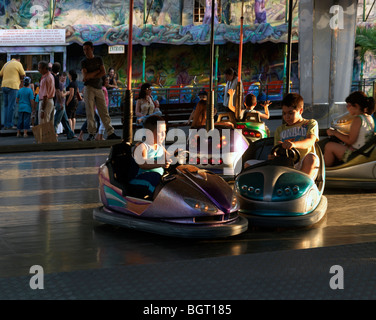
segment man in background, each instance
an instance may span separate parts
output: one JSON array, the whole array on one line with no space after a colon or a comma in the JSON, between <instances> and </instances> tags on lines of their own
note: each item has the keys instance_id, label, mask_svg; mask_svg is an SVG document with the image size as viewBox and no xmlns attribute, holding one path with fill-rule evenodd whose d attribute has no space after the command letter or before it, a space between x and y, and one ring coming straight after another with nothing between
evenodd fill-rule
<instances>
[{"instance_id":1,"label":"man in background","mask_svg":"<svg viewBox=\"0 0 376 320\"><path fill-rule=\"evenodd\" d=\"M39 111L38 116L39 124L42 124L48 122L52 119L54 105L55 87L55 83L54 78L48 68L48 63L44 61L40 61L38 65L38 70L42 76L40 83L39 96Z\"/></svg>"},{"instance_id":2,"label":"man in background","mask_svg":"<svg viewBox=\"0 0 376 320\"><path fill-rule=\"evenodd\" d=\"M83 51L85 55L85 59L81 63L84 84L85 88L84 93L84 98L89 136L86 141L91 141L95 139L96 127L94 118L95 112L95 105L96 107L100 118L107 132L107 140L116 139L121 139L121 137L117 136L113 127L111 124L111 120L106 103L104 94L102 90L102 77L106 74L102 58L98 56L94 56L94 47L92 42L85 42L83 45Z\"/></svg>"},{"instance_id":3,"label":"man in background","mask_svg":"<svg viewBox=\"0 0 376 320\"><path fill-rule=\"evenodd\" d=\"M10 129L14 126L13 121L14 110L16 105L16 99L17 93L19 89L21 81L25 76L25 72L23 67L20 61L20 56L16 54L13 58L4 65L0 72L0 77L2 77L2 88L4 100L4 113L5 117L4 124L4 129Z\"/></svg>"}]
</instances>

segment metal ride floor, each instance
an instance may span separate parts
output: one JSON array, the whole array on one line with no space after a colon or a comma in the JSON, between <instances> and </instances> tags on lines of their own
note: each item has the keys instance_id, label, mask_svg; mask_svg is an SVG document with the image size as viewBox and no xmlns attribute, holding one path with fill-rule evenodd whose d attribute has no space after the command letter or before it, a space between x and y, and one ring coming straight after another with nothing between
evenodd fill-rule
<instances>
[{"instance_id":1,"label":"metal ride floor","mask_svg":"<svg viewBox=\"0 0 376 320\"><path fill-rule=\"evenodd\" d=\"M357 244L310 249L259 253L182 261L77 271L46 274L44 280L44 289L31 290L29 284L30 277L20 277L0 279L0 299L96 299L159 300L211 300L290 299L376 299L376 263L375 259L376 243ZM338 265L343 268L343 288L333 288L330 284L331 278L337 274L330 267Z\"/></svg>"},{"instance_id":2,"label":"metal ride floor","mask_svg":"<svg viewBox=\"0 0 376 320\"><path fill-rule=\"evenodd\" d=\"M92 218L92 210L98 206L97 175L98 166L104 162L108 154L108 149L83 150L13 154L0 154L0 299L96 299L189 300L302 299L376 299L376 211L374 191L354 190L325 190L328 201L328 210L325 219L311 228L266 230L250 228L243 234L225 239L203 240L174 239L95 223ZM34 265L40 265L44 271L44 289L31 290L29 282L33 275L29 269ZM330 282L335 274L331 273L331 266L340 266L343 270L344 289L331 289Z\"/></svg>"}]
</instances>

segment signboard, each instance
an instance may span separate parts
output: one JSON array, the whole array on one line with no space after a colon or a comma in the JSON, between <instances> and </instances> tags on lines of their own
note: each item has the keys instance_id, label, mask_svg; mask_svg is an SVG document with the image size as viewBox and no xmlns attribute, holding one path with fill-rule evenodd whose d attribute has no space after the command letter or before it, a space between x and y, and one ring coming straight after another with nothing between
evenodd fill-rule
<instances>
[{"instance_id":1,"label":"signboard","mask_svg":"<svg viewBox=\"0 0 376 320\"><path fill-rule=\"evenodd\" d=\"M108 53L111 54L121 54L125 53L125 46L123 45L112 45L114 46L109 46L108 49Z\"/></svg>"},{"instance_id":2,"label":"signboard","mask_svg":"<svg viewBox=\"0 0 376 320\"><path fill-rule=\"evenodd\" d=\"M1 46L30 46L53 45L61 45L65 44L65 29L0 29L0 42Z\"/></svg>"}]
</instances>

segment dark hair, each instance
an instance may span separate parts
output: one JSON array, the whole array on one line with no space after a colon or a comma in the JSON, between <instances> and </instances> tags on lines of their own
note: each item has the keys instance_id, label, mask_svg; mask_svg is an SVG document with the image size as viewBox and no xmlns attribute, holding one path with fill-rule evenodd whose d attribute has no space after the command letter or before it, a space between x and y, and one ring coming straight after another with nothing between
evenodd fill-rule
<instances>
[{"instance_id":1,"label":"dark hair","mask_svg":"<svg viewBox=\"0 0 376 320\"><path fill-rule=\"evenodd\" d=\"M23 83L25 87L28 87L30 85L31 79L30 77L26 77L23 79Z\"/></svg>"},{"instance_id":2,"label":"dark hair","mask_svg":"<svg viewBox=\"0 0 376 320\"><path fill-rule=\"evenodd\" d=\"M39 61L38 66L39 66L40 64L41 68L46 69L48 69L48 62L44 61Z\"/></svg>"},{"instance_id":3,"label":"dark hair","mask_svg":"<svg viewBox=\"0 0 376 320\"><path fill-rule=\"evenodd\" d=\"M74 81L77 79L77 75L76 71L72 69L73 70L69 70L69 74L71 77L73 82Z\"/></svg>"},{"instance_id":4,"label":"dark hair","mask_svg":"<svg viewBox=\"0 0 376 320\"><path fill-rule=\"evenodd\" d=\"M227 68L224 73L225 75L229 75L231 76L236 75L236 73L234 69L232 68Z\"/></svg>"},{"instance_id":5,"label":"dark hair","mask_svg":"<svg viewBox=\"0 0 376 320\"><path fill-rule=\"evenodd\" d=\"M283 99L281 104L282 106L291 107L295 109L300 110L304 105L304 101L302 96L297 93L288 93Z\"/></svg>"},{"instance_id":6,"label":"dark hair","mask_svg":"<svg viewBox=\"0 0 376 320\"><path fill-rule=\"evenodd\" d=\"M352 105L358 104L359 105L362 112L366 113L371 115L374 112L375 108L375 101L373 97L367 97L367 96L364 92L360 91L354 91L356 92L352 92L345 100L347 104L348 103Z\"/></svg>"},{"instance_id":7,"label":"dark hair","mask_svg":"<svg viewBox=\"0 0 376 320\"><path fill-rule=\"evenodd\" d=\"M61 66L59 62L54 62L52 66L52 72L55 73L59 73Z\"/></svg>"},{"instance_id":8,"label":"dark hair","mask_svg":"<svg viewBox=\"0 0 376 320\"><path fill-rule=\"evenodd\" d=\"M92 42L91 41L87 41L82 45L85 46L91 46L89 47L94 48L94 46Z\"/></svg>"},{"instance_id":9,"label":"dark hair","mask_svg":"<svg viewBox=\"0 0 376 320\"><path fill-rule=\"evenodd\" d=\"M233 68L230 68L226 69L224 73L226 78L227 75L230 79L233 79L230 81L235 81L233 80L237 77L237 73ZM229 95L228 92L227 95ZM227 77L226 80L227 82Z\"/></svg>"},{"instance_id":10,"label":"dark hair","mask_svg":"<svg viewBox=\"0 0 376 320\"><path fill-rule=\"evenodd\" d=\"M154 131L157 127L158 120L159 121L165 121L164 118L161 117L157 115L153 115L148 117L147 117L145 121L144 122L144 128L146 128L152 131Z\"/></svg>"},{"instance_id":11,"label":"dark hair","mask_svg":"<svg viewBox=\"0 0 376 320\"><path fill-rule=\"evenodd\" d=\"M257 104L257 99L255 95L251 93L249 94L245 97L245 105L249 107L253 106Z\"/></svg>"},{"instance_id":12,"label":"dark hair","mask_svg":"<svg viewBox=\"0 0 376 320\"><path fill-rule=\"evenodd\" d=\"M207 114L207 101L205 100L200 100L197 104L193 116L193 118L191 126L193 128L198 128L203 126L204 125L205 125Z\"/></svg>"},{"instance_id":13,"label":"dark hair","mask_svg":"<svg viewBox=\"0 0 376 320\"><path fill-rule=\"evenodd\" d=\"M146 97L146 90L151 87L150 83L146 83L142 84L142 85L140 89L139 97L137 98L141 99L145 99Z\"/></svg>"},{"instance_id":14,"label":"dark hair","mask_svg":"<svg viewBox=\"0 0 376 320\"><path fill-rule=\"evenodd\" d=\"M205 95L203 96L208 96L208 95L207 91L203 90L201 90L198 94L198 96Z\"/></svg>"}]
</instances>

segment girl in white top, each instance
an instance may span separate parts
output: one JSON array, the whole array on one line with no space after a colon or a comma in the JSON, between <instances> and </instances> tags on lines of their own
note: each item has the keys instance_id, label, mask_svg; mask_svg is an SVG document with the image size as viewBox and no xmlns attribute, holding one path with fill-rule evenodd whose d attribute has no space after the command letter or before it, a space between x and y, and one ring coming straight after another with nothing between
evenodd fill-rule
<instances>
[{"instance_id":1,"label":"girl in white top","mask_svg":"<svg viewBox=\"0 0 376 320\"><path fill-rule=\"evenodd\" d=\"M141 87L141 88L138 99L137 100L135 113L137 118L137 122L138 124L142 124L144 120L148 117L152 115L156 115L161 116L162 114L159 108L159 102L157 101L153 101L151 94L152 90L151 89L151 85L148 83L144 83Z\"/></svg>"},{"instance_id":2,"label":"girl in white top","mask_svg":"<svg viewBox=\"0 0 376 320\"><path fill-rule=\"evenodd\" d=\"M328 136L335 136L344 143L328 142L325 147L324 157L325 161L325 165L329 167L333 165L336 160L341 160L345 163L352 152L360 148L367 143L370 138L374 135L375 124L371 115L373 113L375 106L375 100L371 97L367 97L364 92L358 91L352 93L345 99L349 113L355 117L351 125L349 134L343 134L336 130L330 129L327 130Z\"/></svg>"}]
</instances>

